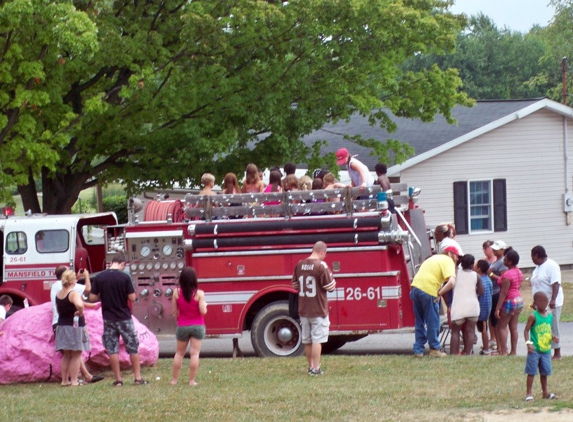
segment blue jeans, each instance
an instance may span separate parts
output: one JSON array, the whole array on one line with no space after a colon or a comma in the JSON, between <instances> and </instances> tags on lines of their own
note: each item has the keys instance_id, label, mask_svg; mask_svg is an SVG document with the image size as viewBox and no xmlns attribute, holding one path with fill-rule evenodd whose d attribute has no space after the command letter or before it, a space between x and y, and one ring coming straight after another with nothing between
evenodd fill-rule
<instances>
[{"instance_id":1,"label":"blue jeans","mask_svg":"<svg viewBox=\"0 0 573 422\"><path fill-rule=\"evenodd\" d=\"M415 318L415 342L413 348L414 354L421 354L424 350L427 341L431 349L440 350L439 334L440 328L439 305L432 296L415 287L413 287L410 293L410 297L412 301Z\"/></svg>"}]
</instances>

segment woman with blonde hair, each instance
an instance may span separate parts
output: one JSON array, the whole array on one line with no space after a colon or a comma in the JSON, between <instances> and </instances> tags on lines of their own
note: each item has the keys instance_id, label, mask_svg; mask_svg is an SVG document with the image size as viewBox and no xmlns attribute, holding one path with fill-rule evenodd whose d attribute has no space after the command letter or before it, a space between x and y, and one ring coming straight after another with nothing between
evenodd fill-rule
<instances>
[{"instance_id":1,"label":"woman with blonde hair","mask_svg":"<svg viewBox=\"0 0 573 422\"><path fill-rule=\"evenodd\" d=\"M298 189L301 191L308 191L312 189L312 181L309 176L305 175L299 179L298 184Z\"/></svg>"},{"instance_id":2,"label":"woman with blonde hair","mask_svg":"<svg viewBox=\"0 0 573 422\"><path fill-rule=\"evenodd\" d=\"M57 293L55 301L58 313L58 320L56 330L56 350L63 352L61 363L62 386L76 386L81 385L78 379L81 357L82 352L91 350L88 333L85 327L85 319L83 314L84 308L84 304L80 294L73 289L77 282L76 272L67 269L62 275L62 289ZM68 374L70 378L68 382Z\"/></svg>"},{"instance_id":3,"label":"woman with blonde hair","mask_svg":"<svg viewBox=\"0 0 573 422\"><path fill-rule=\"evenodd\" d=\"M215 177L212 174L208 173L204 173L201 178L201 182L204 188L200 191L199 195L216 195L216 193L212 190L214 186L215 181Z\"/></svg>"},{"instance_id":4,"label":"woman with blonde hair","mask_svg":"<svg viewBox=\"0 0 573 422\"><path fill-rule=\"evenodd\" d=\"M263 182L260 178L257 166L251 163L247 165L245 179L244 178L242 189L241 188L242 193L258 193L263 192L265 187Z\"/></svg>"}]
</instances>

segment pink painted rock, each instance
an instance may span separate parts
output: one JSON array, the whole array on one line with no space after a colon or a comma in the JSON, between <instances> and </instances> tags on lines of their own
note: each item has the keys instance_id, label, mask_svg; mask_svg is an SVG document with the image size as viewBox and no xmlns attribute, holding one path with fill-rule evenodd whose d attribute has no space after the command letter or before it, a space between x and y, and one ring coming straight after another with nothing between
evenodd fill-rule
<instances>
[{"instance_id":1,"label":"pink painted rock","mask_svg":"<svg viewBox=\"0 0 573 422\"><path fill-rule=\"evenodd\" d=\"M50 302L20 310L5 320L0 329L4 334L0 339L0 384L8 384L22 382L36 382L57 381L61 380L60 368L61 354L55 351L55 339L52 328L52 310ZM110 367L110 360L102 344L103 322L101 310L85 309L86 322L90 336L91 352L84 352L82 357L85 362L89 361L91 366ZM155 335L151 332L135 318L133 318L136 330L139 334L140 343L139 350L141 366L153 366L159 357L159 344ZM120 340L120 363L123 370L131 366L130 361L122 340Z\"/></svg>"}]
</instances>

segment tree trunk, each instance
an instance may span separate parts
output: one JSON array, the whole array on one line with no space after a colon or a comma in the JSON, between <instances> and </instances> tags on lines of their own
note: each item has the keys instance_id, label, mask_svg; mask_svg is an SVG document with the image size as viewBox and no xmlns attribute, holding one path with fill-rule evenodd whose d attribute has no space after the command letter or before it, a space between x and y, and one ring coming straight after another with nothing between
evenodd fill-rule
<instances>
[{"instance_id":1,"label":"tree trunk","mask_svg":"<svg viewBox=\"0 0 573 422\"><path fill-rule=\"evenodd\" d=\"M85 183L89 177L84 174L60 174L55 178L48 177L48 171L44 169L42 172L42 208L40 205L36 188L34 176L30 172L27 185L18 185L18 191L22 198L23 205L25 211L31 210L34 213L61 214L70 214L73 206L77 200L81 191L85 188Z\"/></svg>"},{"instance_id":2,"label":"tree trunk","mask_svg":"<svg viewBox=\"0 0 573 422\"><path fill-rule=\"evenodd\" d=\"M24 185L18 185L18 191L21 197L23 204L24 212L29 210L33 213L41 213L41 210L35 185L35 181L32 173L30 170L28 177L28 184Z\"/></svg>"},{"instance_id":3,"label":"tree trunk","mask_svg":"<svg viewBox=\"0 0 573 422\"><path fill-rule=\"evenodd\" d=\"M55 178L49 177L47 170L43 169L42 174L43 198L42 204L44 212L48 214L70 214L73 206L76 202L80 193L85 187L85 183L88 177L86 174L70 174L68 171L64 174L58 173Z\"/></svg>"}]
</instances>

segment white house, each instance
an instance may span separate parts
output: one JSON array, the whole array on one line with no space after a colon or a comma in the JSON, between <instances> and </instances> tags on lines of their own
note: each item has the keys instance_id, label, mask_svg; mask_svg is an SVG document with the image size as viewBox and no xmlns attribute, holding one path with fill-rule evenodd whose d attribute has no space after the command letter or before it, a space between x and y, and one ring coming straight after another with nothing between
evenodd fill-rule
<instances>
[{"instance_id":1,"label":"white house","mask_svg":"<svg viewBox=\"0 0 573 422\"><path fill-rule=\"evenodd\" d=\"M389 166L388 175L423 190L419 202L424 209L428 226L434 226L442 222L455 222L458 233L457 239L466 253L472 253L478 258L483 257L482 244L485 240L503 240L521 255L520 267L533 267L530 252L532 247L539 244L545 247L549 256L563 266L573 264L573 199L571 168L573 149L573 109L548 99L528 99L530 100L479 101L474 108L456 107L452 114L459 124L450 125L440 116L432 124L392 117L398 125L398 132L387 134L382 128L369 126L366 119L356 116L348 123L338 123L310 135L305 141L325 139L331 143L325 152L331 152L344 145L353 153L358 151L360 159L373 169L376 161L365 148L351 145L335 134L361 134L365 137L373 137L383 140L389 137L410 143L416 150L416 154L401 165Z\"/></svg>"}]
</instances>

